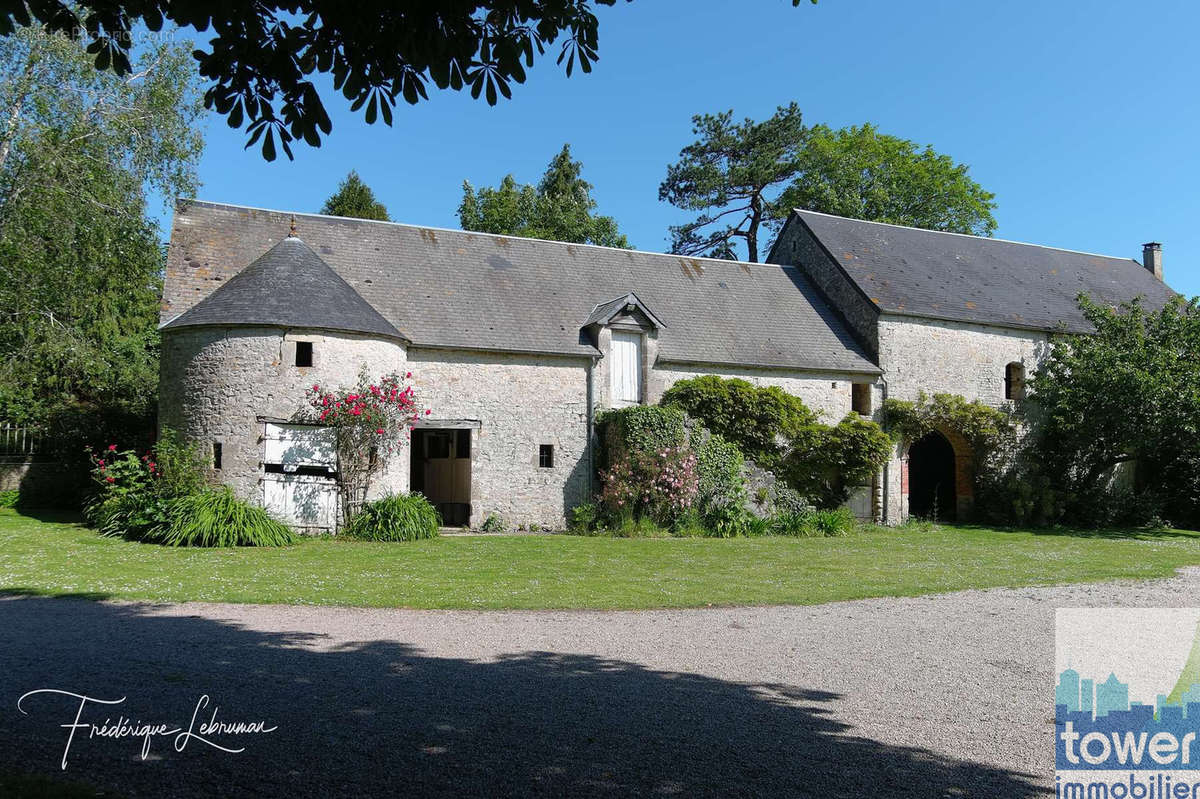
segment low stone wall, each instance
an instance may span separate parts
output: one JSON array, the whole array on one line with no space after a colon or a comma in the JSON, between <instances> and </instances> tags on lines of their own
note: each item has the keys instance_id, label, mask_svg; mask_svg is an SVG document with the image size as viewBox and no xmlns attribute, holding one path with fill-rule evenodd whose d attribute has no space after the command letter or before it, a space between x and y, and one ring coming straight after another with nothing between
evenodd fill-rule
<instances>
[{"instance_id":1,"label":"low stone wall","mask_svg":"<svg viewBox=\"0 0 1200 799\"><path fill-rule=\"evenodd\" d=\"M34 507L73 509L78 507L83 486L80 475L67 468L65 464L53 461L30 459L0 461L0 491L18 491L23 502Z\"/></svg>"}]
</instances>

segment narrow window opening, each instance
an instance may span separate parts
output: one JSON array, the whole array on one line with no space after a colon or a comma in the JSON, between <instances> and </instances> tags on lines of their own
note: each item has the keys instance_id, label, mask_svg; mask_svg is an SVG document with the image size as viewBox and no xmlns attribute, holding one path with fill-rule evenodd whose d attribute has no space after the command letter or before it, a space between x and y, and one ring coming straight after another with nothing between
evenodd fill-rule
<instances>
[{"instance_id":1,"label":"narrow window opening","mask_svg":"<svg viewBox=\"0 0 1200 799\"><path fill-rule=\"evenodd\" d=\"M539 468L553 468L554 462L554 449L553 445L547 444L542 444L539 448Z\"/></svg>"},{"instance_id":2,"label":"narrow window opening","mask_svg":"<svg viewBox=\"0 0 1200 799\"><path fill-rule=\"evenodd\" d=\"M296 350L295 365L298 367L311 367L313 364L313 343L300 341L296 343Z\"/></svg>"},{"instance_id":3,"label":"narrow window opening","mask_svg":"<svg viewBox=\"0 0 1200 799\"><path fill-rule=\"evenodd\" d=\"M872 411L872 396L871 385L867 384L854 383L852 386L852 410L860 415L867 416L871 415Z\"/></svg>"},{"instance_id":4,"label":"narrow window opening","mask_svg":"<svg viewBox=\"0 0 1200 799\"><path fill-rule=\"evenodd\" d=\"M214 470L222 470L222 442L213 442L213 466Z\"/></svg>"},{"instance_id":5,"label":"narrow window opening","mask_svg":"<svg viewBox=\"0 0 1200 799\"><path fill-rule=\"evenodd\" d=\"M1025 370L1023 364L1016 362L1007 364L1005 372L1005 398L1011 400L1020 400L1025 398Z\"/></svg>"}]
</instances>

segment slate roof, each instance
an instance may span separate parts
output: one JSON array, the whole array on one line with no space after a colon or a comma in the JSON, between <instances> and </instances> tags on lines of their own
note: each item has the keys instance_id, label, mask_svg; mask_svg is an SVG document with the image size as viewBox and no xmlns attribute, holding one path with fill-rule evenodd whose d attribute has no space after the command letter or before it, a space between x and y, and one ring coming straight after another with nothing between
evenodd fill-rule
<instances>
[{"instance_id":1,"label":"slate roof","mask_svg":"<svg viewBox=\"0 0 1200 799\"><path fill-rule=\"evenodd\" d=\"M162 327L169 329L192 326L254 325L314 328L355 332L400 338L404 337L307 245L300 238L292 236L284 238L198 303Z\"/></svg>"},{"instance_id":2,"label":"slate roof","mask_svg":"<svg viewBox=\"0 0 1200 799\"><path fill-rule=\"evenodd\" d=\"M801 221L868 300L884 313L1047 330L1063 325L1072 333L1091 330L1075 302L1081 291L1100 303L1113 305L1142 296L1147 307L1162 307L1174 293L1136 260L1090 254L1028 244L851 219L796 209L791 222Z\"/></svg>"},{"instance_id":3,"label":"slate roof","mask_svg":"<svg viewBox=\"0 0 1200 799\"><path fill-rule=\"evenodd\" d=\"M632 305L640 310L650 322L660 329L665 326L641 300L634 293L630 292L624 296L596 305L582 325L586 327L593 324L607 324L625 308Z\"/></svg>"},{"instance_id":4,"label":"slate roof","mask_svg":"<svg viewBox=\"0 0 1200 799\"><path fill-rule=\"evenodd\" d=\"M590 356L597 352L581 329L598 305L633 292L662 322L658 343L660 362L754 366L874 374L880 371L798 268L686 257L372 221L296 213L299 236L391 325L417 346ZM209 291L210 282L225 279L256 259L287 232L292 213L181 199L176 206L164 293L164 319L178 313ZM247 307L245 322L258 313Z\"/></svg>"}]
</instances>

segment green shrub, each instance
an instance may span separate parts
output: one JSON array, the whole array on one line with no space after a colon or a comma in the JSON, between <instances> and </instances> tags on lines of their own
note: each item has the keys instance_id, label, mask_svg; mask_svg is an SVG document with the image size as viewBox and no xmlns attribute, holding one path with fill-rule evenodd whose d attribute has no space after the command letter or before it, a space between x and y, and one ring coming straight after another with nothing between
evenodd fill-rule
<instances>
[{"instance_id":1,"label":"green shrub","mask_svg":"<svg viewBox=\"0 0 1200 799\"><path fill-rule=\"evenodd\" d=\"M697 503L702 512L713 507L743 503L745 498L745 487L742 475L743 456L736 446L719 435L712 434L695 448L697 463L698 486Z\"/></svg>"},{"instance_id":2,"label":"green shrub","mask_svg":"<svg viewBox=\"0 0 1200 799\"><path fill-rule=\"evenodd\" d=\"M418 493L390 495L366 504L359 513L354 516L344 530L346 536L359 539L378 541L409 541L436 537L441 523L440 515L424 496Z\"/></svg>"},{"instance_id":3,"label":"green shrub","mask_svg":"<svg viewBox=\"0 0 1200 799\"><path fill-rule=\"evenodd\" d=\"M854 529L857 523L849 509L844 508L777 513L768 520L767 525L770 535L796 537L838 537L845 536Z\"/></svg>"},{"instance_id":4,"label":"green shrub","mask_svg":"<svg viewBox=\"0 0 1200 799\"><path fill-rule=\"evenodd\" d=\"M169 502L167 524L146 530L145 540L173 546L222 547L239 546L284 546L294 542L295 534L285 525L269 516L265 510L237 499L228 485L179 497Z\"/></svg>"},{"instance_id":5,"label":"green shrub","mask_svg":"<svg viewBox=\"0 0 1200 799\"><path fill-rule=\"evenodd\" d=\"M812 525L819 535L826 537L840 537L848 534L856 527L857 522L853 514L848 508L842 507L833 509L817 510L812 515Z\"/></svg>"},{"instance_id":6,"label":"green shrub","mask_svg":"<svg viewBox=\"0 0 1200 799\"><path fill-rule=\"evenodd\" d=\"M93 492L84 505L85 518L104 535L125 537L139 541L171 524L170 507L173 500L200 492L204 486L204 466L196 443L186 444L172 430L166 428L153 448L139 456L134 449L119 450L115 443L98 452L91 452Z\"/></svg>"},{"instance_id":7,"label":"green shrub","mask_svg":"<svg viewBox=\"0 0 1200 799\"><path fill-rule=\"evenodd\" d=\"M597 503L582 503L571 508L568 514L568 531L577 534L586 534L594 531L600 522L601 511Z\"/></svg>"},{"instance_id":8,"label":"green shrub","mask_svg":"<svg viewBox=\"0 0 1200 799\"><path fill-rule=\"evenodd\" d=\"M800 537L812 537L814 533L812 522L814 511L780 512L770 517L768 523L770 534L777 536Z\"/></svg>"},{"instance_id":9,"label":"green shrub","mask_svg":"<svg viewBox=\"0 0 1200 799\"><path fill-rule=\"evenodd\" d=\"M623 453L632 455L681 447L686 443L685 414L678 409L655 406L633 406L605 411L597 417L596 423L602 448L600 463L601 468L610 468L613 460Z\"/></svg>"},{"instance_id":10,"label":"green shrub","mask_svg":"<svg viewBox=\"0 0 1200 799\"><path fill-rule=\"evenodd\" d=\"M833 427L817 423L806 426L795 437L777 472L793 488L819 506L830 509L846 501L850 487L868 482L892 454L894 443L879 425L851 412L838 424Z\"/></svg>"},{"instance_id":11,"label":"green shrub","mask_svg":"<svg viewBox=\"0 0 1200 799\"><path fill-rule=\"evenodd\" d=\"M801 399L774 386L760 387L740 379L725 379L712 374L677 382L664 393L660 405L681 409L709 430L735 445L743 454L766 468L772 468L782 455L781 441L789 440L804 427L817 422L817 414L807 407Z\"/></svg>"},{"instance_id":12,"label":"green shrub","mask_svg":"<svg viewBox=\"0 0 1200 799\"><path fill-rule=\"evenodd\" d=\"M12 508L16 506L19 498L19 490L6 490L4 491L0 491L0 508Z\"/></svg>"},{"instance_id":13,"label":"green shrub","mask_svg":"<svg viewBox=\"0 0 1200 799\"><path fill-rule=\"evenodd\" d=\"M482 532L491 533L503 533L508 531L508 525L500 515L495 513L489 513L482 524L480 528Z\"/></svg>"},{"instance_id":14,"label":"green shrub","mask_svg":"<svg viewBox=\"0 0 1200 799\"><path fill-rule=\"evenodd\" d=\"M698 486L695 454L686 447L676 447L662 450L615 454L610 468L600 474L603 484L600 499L607 516L615 519L627 516L636 519L649 517L661 526L670 526L681 514L694 507Z\"/></svg>"}]
</instances>

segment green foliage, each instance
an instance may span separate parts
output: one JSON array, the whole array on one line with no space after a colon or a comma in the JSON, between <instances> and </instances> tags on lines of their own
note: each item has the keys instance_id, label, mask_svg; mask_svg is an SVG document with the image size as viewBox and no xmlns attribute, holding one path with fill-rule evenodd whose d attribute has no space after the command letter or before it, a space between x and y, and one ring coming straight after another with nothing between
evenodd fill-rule
<instances>
[{"instance_id":1,"label":"green foliage","mask_svg":"<svg viewBox=\"0 0 1200 799\"><path fill-rule=\"evenodd\" d=\"M227 485L175 498L169 503L167 524L148 530L144 540L171 546L211 547L256 546L284 546L294 543L295 535L287 526L272 518L263 509L238 500Z\"/></svg>"},{"instance_id":2,"label":"green foliage","mask_svg":"<svg viewBox=\"0 0 1200 799\"><path fill-rule=\"evenodd\" d=\"M738 241L744 242L748 261L759 261L764 228L777 229L795 207L852 217L943 230L990 235L995 228L993 196L968 177L967 167L927 147L921 150L913 142L881 134L870 124L833 131L825 126L805 127L798 106L793 102L762 122L747 119L735 124L731 112L693 116L693 133L698 139L680 152L680 161L669 166L658 197L679 208L700 213L693 221L671 228L672 252L736 259ZM728 225L726 217L739 221Z\"/></svg>"},{"instance_id":3,"label":"green foliage","mask_svg":"<svg viewBox=\"0 0 1200 799\"><path fill-rule=\"evenodd\" d=\"M686 443L685 413L678 408L657 406L632 406L624 408L607 410L598 415L595 422L603 449L600 461L602 468L607 467L610 457L623 452L638 453L680 447Z\"/></svg>"},{"instance_id":4,"label":"green foliage","mask_svg":"<svg viewBox=\"0 0 1200 799\"><path fill-rule=\"evenodd\" d=\"M538 186L519 185L511 174L506 176L497 188L484 187L476 191L468 181L463 183L463 198L458 210L461 227L466 230L531 238L629 248L630 244L624 235L620 234L614 218L595 214L597 204L591 195L592 185L581 178L582 164L571 158L569 144L565 146L552 160Z\"/></svg>"},{"instance_id":5,"label":"green foliage","mask_svg":"<svg viewBox=\"0 0 1200 799\"><path fill-rule=\"evenodd\" d=\"M0 491L0 508L15 508L19 499L19 491L14 489L15 490L8 490Z\"/></svg>"},{"instance_id":6,"label":"green foliage","mask_svg":"<svg viewBox=\"0 0 1200 799\"><path fill-rule=\"evenodd\" d=\"M171 523L170 508L175 499L196 494L205 487L205 467L200 456L197 444L184 442L175 432L167 428L151 450L139 456L134 449L118 450L115 444L91 455L94 490L84 507L86 519L104 535L125 537L136 540L151 540Z\"/></svg>"},{"instance_id":7,"label":"green foliage","mask_svg":"<svg viewBox=\"0 0 1200 799\"><path fill-rule=\"evenodd\" d=\"M798 398L774 386L760 387L740 379L725 379L712 374L676 382L663 395L660 405L680 409L715 434L734 444L746 457L769 469L779 463L784 451L784 443L804 428L815 423L818 417Z\"/></svg>"},{"instance_id":8,"label":"green foliage","mask_svg":"<svg viewBox=\"0 0 1200 799\"><path fill-rule=\"evenodd\" d=\"M762 122L746 119L739 124L733 123L733 111L692 117L693 133L698 139L681 150L679 162L668 166L667 175L659 189L659 199L682 209L701 212L692 222L670 228L673 253L736 259L735 240L745 241L748 261L759 261L761 227L770 218L773 195L797 175L797 163L805 145L806 131L798 105L793 102ZM735 225L726 225L720 220L730 214L741 221Z\"/></svg>"},{"instance_id":9,"label":"green foliage","mask_svg":"<svg viewBox=\"0 0 1200 799\"><path fill-rule=\"evenodd\" d=\"M893 443L877 424L851 413L836 426L821 425L817 415L798 398L774 386L760 387L743 380L707 375L675 383L662 397L663 406L680 408L707 428L734 445L748 458L782 478L805 498L823 506L832 506L844 501L849 487L868 480L887 461Z\"/></svg>"},{"instance_id":10,"label":"green foliage","mask_svg":"<svg viewBox=\"0 0 1200 799\"><path fill-rule=\"evenodd\" d=\"M503 533L508 531L508 525L500 515L495 513L489 513L481 526L481 530L486 533Z\"/></svg>"},{"instance_id":11,"label":"green foliage","mask_svg":"<svg viewBox=\"0 0 1200 799\"><path fill-rule=\"evenodd\" d=\"M119 412L133 417L151 414L156 404L159 295L164 256L156 224L147 217L146 193L167 197L191 194L196 186L195 169L202 150L198 80L190 66L190 49L185 42L146 46L129 80L93 69L92 58L79 43L30 27L0 39L0 92L6 123L0 135L0 263L5 264L0 293L0 417L16 422L44 422L49 416L66 412Z\"/></svg>"},{"instance_id":12,"label":"green foliage","mask_svg":"<svg viewBox=\"0 0 1200 799\"><path fill-rule=\"evenodd\" d=\"M600 522L602 513L600 507L594 502L579 504L569 510L568 531L577 534L587 534L595 530Z\"/></svg>"},{"instance_id":13,"label":"green foliage","mask_svg":"<svg viewBox=\"0 0 1200 799\"><path fill-rule=\"evenodd\" d=\"M442 520L436 509L419 493L390 495L365 504L344 529L342 533L351 538L378 541L410 541L437 537Z\"/></svg>"},{"instance_id":14,"label":"green foliage","mask_svg":"<svg viewBox=\"0 0 1200 799\"><path fill-rule=\"evenodd\" d=\"M777 536L800 537L810 538L817 537L841 537L847 535L856 528L857 522L848 508L842 508L777 513L767 520L768 534Z\"/></svg>"},{"instance_id":15,"label":"green foliage","mask_svg":"<svg viewBox=\"0 0 1200 799\"><path fill-rule=\"evenodd\" d=\"M743 505L745 498L745 488L742 470L744 459L739 449L719 435L711 434L694 447L697 460L698 487L697 506L702 509L730 505Z\"/></svg>"},{"instance_id":16,"label":"green foliage","mask_svg":"<svg viewBox=\"0 0 1200 799\"><path fill-rule=\"evenodd\" d=\"M599 498L609 518L650 518L660 525L669 526L683 513L694 507L699 483L696 466L696 456L687 446L657 450L623 451L614 454L608 469L602 471L600 475L603 487Z\"/></svg>"},{"instance_id":17,"label":"green foliage","mask_svg":"<svg viewBox=\"0 0 1200 799\"><path fill-rule=\"evenodd\" d=\"M390 221L386 207L377 200L373 192L361 178L355 170L351 170L346 177L339 185L337 191L326 200L319 213L325 215L383 221Z\"/></svg>"},{"instance_id":18,"label":"green foliage","mask_svg":"<svg viewBox=\"0 0 1200 799\"><path fill-rule=\"evenodd\" d=\"M950 156L936 152L931 146L920 147L913 141L882 134L871 123L835 130L821 124L809 129L797 165L797 177L781 195L775 206L782 215L795 207L855 218L923 228L985 236L991 236L996 228L994 196L969 177L967 165L955 163Z\"/></svg>"},{"instance_id":19,"label":"green foliage","mask_svg":"<svg viewBox=\"0 0 1200 799\"><path fill-rule=\"evenodd\" d=\"M1115 309L1080 298L1080 307L1095 330L1094 335L1060 336L1032 379L1029 414L1033 426L1026 463L1049 480L1070 523L1152 522L1161 514L1180 527L1200 525L1200 298L1187 301L1178 297L1158 311L1147 311L1137 300ZM1133 485L1114 485L1114 470L1124 464L1135 468Z\"/></svg>"},{"instance_id":20,"label":"green foliage","mask_svg":"<svg viewBox=\"0 0 1200 799\"><path fill-rule=\"evenodd\" d=\"M893 399L886 399L882 405L882 417L888 430L901 441L910 443L935 430L952 431L964 437L978 456L1006 443L1016 431L1012 414L989 406L978 400L968 402L962 396L943 393L934 394L932 398L921 392L916 402Z\"/></svg>"},{"instance_id":21,"label":"green foliage","mask_svg":"<svg viewBox=\"0 0 1200 799\"><path fill-rule=\"evenodd\" d=\"M790 448L777 471L792 488L819 506L831 508L845 501L850 487L869 482L891 455L894 443L879 425L851 412L835 426L814 423L806 426L793 437Z\"/></svg>"},{"instance_id":22,"label":"green foliage","mask_svg":"<svg viewBox=\"0 0 1200 799\"><path fill-rule=\"evenodd\" d=\"M157 33L167 24L204 31L205 49L195 51L199 74L212 83L204 102L234 128L245 125L249 147L262 140L262 154L269 162L276 158L278 145L290 159L292 142L300 140L316 148L333 127L316 86L329 85L372 125L378 118L391 127L397 99L412 105L428 98L429 83L442 90L469 91L473 99L484 97L490 106L512 95L512 83L522 84L536 57L554 49L569 78L576 67L588 74L598 57L598 17L594 5L612 6L614 0L540 0L536 3L514 0L490 0L486 3L388 3L362 9L276 1L215 5L205 0L155 0L131 2L51 0L5 7L3 34L23 25L79 36L101 32L90 47L96 68L125 76L131 71L130 52L140 40L131 33L141 25Z\"/></svg>"}]
</instances>

